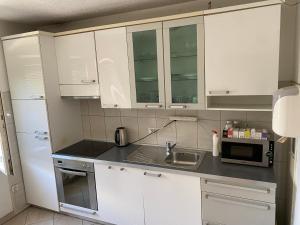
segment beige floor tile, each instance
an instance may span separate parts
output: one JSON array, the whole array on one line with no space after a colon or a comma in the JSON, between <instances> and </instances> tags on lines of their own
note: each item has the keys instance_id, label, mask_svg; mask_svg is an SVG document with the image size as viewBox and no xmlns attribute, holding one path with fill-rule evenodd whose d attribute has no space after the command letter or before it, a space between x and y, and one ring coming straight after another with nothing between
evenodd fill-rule
<instances>
[{"instance_id":1,"label":"beige floor tile","mask_svg":"<svg viewBox=\"0 0 300 225\"><path fill-rule=\"evenodd\" d=\"M49 220L36 223L32 224L29 225L53 225L53 219L51 220Z\"/></svg>"},{"instance_id":2,"label":"beige floor tile","mask_svg":"<svg viewBox=\"0 0 300 225\"><path fill-rule=\"evenodd\" d=\"M15 217L4 224L2 225L25 225L27 216L28 210L26 210L16 216Z\"/></svg>"},{"instance_id":3,"label":"beige floor tile","mask_svg":"<svg viewBox=\"0 0 300 225\"><path fill-rule=\"evenodd\" d=\"M82 225L82 220L72 217L60 214L55 213L57 214L54 215L54 225Z\"/></svg>"},{"instance_id":4,"label":"beige floor tile","mask_svg":"<svg viewBox=\"0 0 300 225\"><path fill-rule=\"evenodd\" d=\"M33 208L29 208L28 211L26 223L26 225L36 224L41 225L47 225L52 223L49 223L50 219L53 224L53 218L54 214L53 212L42 209L31 207ZM46 223L41 223L44 222Z\"/></svg>"}]
</instances>

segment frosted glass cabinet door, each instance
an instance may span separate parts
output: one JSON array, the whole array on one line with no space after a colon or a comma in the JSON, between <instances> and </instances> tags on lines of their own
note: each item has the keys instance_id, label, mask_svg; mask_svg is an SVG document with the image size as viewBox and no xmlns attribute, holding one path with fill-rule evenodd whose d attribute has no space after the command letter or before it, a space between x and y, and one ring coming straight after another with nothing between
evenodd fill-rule
<instances>
[{"instance_id":1,"label":"frosted glass cabinet door","mask_svg":"<svg viewBox=\"0 0 300 225\"><path fill-rule=\"evenodd\" d=\"M94 32L88 32L86 33L82 33L64 36L56 37L55 42L56 51L60 84L64 84L68 85L73 84L81 85L88 84L94 84L98 83L97 65L96 58L95 41L94 36Z\"/></svg>"},{"instance_id":2,"label":"frosted glass cabinet door","mask_svg":"<svg viewBox=\"0 0 300 225\"><path fill-rule=\"evenodd\" d=\"M203 17L195 17L193 18L182 19L163 22L164 49L165 71L166 105L167 108L181 109L205 109L204 86L204 32Z\"/></svg>"},{"instance_id":3,"label":"frosted glass cabinet door","mask_svg":"<svg viewBox=\"0 0 300 225\"><path fill-rule=\"evenodd\" d=\"M129 67L130 73L131 89L132 103L134 108L161 108L165 106L164 89L163 55L162 32L162 22L142 25L127 27L128 37L127 35L128 43Z\"/></svg>"},{"instance_id":4,"label":"frosted glass cabinet door","mask_svg":"<svg viewBox=\"0 0 300 225\"><path fill-rule=\"evenodd\" d=\"M205 16L205 65L206 95L272 95L274 91L278 88L279 60L280 30L281 5L269 6L237 11L218 14Z\"/></svg>"},{"instance_id":5,"label":"frosted glass cabinet door","mask_svg":"<svg viewBox=\"0 0 300 225\"><path fill-rule=\"evenodd\" d=\"M131 108L130 84L129 77L128 61L127 44L127 35L125 26L119 28L109 29L97 31L95 32L98 66L100 87L100 91L102 108Z\"/></svg>"},{"instance_id":6,"label":"frosted glass cabinet door","mask_svg":"<svg viewBox=\"0 0 300 225\"><path fill-rule=\"evenodd\" d=\"M12 99L41 99L45 98L44 82L43 78L42 63L41 58L39 38L36 35L31 37L27 37L3 41L3 44L7 68L9 85Z\"/></svg>"}]
</instances>

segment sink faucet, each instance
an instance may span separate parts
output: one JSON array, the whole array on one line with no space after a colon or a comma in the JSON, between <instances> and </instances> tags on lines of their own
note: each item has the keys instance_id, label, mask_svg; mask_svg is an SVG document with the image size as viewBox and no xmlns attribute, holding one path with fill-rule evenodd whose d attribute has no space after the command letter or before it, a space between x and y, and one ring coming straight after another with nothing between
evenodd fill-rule
<instances>
[{"instance_id":1,"label":"sink faucet","mask_svg":"<svg viewBox=\"0 0 300 225\"><path fill-rule=\"evenodd\" d=\"M172 145L172 142L168 142L170 141L166 142L166 155L168 156L172 153L174 148L176 145L176 143Z\"/></svg>"}]
</instances>

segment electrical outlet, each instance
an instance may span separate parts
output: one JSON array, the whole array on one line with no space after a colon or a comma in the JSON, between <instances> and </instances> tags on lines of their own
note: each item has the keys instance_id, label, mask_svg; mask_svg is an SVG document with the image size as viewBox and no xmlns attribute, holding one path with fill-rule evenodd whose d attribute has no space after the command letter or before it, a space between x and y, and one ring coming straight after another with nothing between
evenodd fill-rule
<instances>
[{"instance_id":1,"label":"electrical outlet","mask_svg":"<svg viewBox=\"0 0 300 225\"><path fill-rule=\"evenodd\" d=\"M17 183L15 186L14 184L11 188L11 190L14 194L15 193L19 191L19 186Z\"/></svg>"},{"instance_id":2,"label":"electrical outlet","mask_svg":"<svg viewBox=\"0 0 300 225\"><path fill-rule=\"evenodd\" d=\"M150 134L160 129L156 128L148 128L148 133Z\"/></svg>"}]
</instances>

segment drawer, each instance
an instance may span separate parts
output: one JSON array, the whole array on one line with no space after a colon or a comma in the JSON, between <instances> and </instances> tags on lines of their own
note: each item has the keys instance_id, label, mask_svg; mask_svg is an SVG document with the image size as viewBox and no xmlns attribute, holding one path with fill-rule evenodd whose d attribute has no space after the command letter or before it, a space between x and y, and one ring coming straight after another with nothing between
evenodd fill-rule
<instances>
[{"instance_id":1,"label":"drawer","mask_svg":"<svg viewBox=\"0 0 300 225\"><path fill-rule=\"evenodd\" d=\"M276 188L269 188L261 186L255 185L244 184L235 182L222 181L213 179L203 179L205 178L201 179L201 187L202 191L230 196L239 197L247 199L256 200L266 202L275 203Z\"/></svg>"},{"instance_id":2,"label":"drawer","mask_svg":"<svg viewBox=\"0 0 300 225\"><path fill-rule=\"evenodd\" d=\"M267 203L234 197L203 192L202 199L202 216L204 221L209 221L207 225L242 225L275 225L275 204ZM206 225L205 223L202 225Z\"/></svg>"},{"instance_id":3,"label":"drawer","mask_svg":"<svg viewBox=\"0 0 300 225\"><path fill-rule=\"evenodd\" d=\"M85 85L60 85L60 90L61 96L70 97L89 97L93 96L96 97L100 96L100 91L99 84L87 84Z\"/></svg>"}]
</instances>

